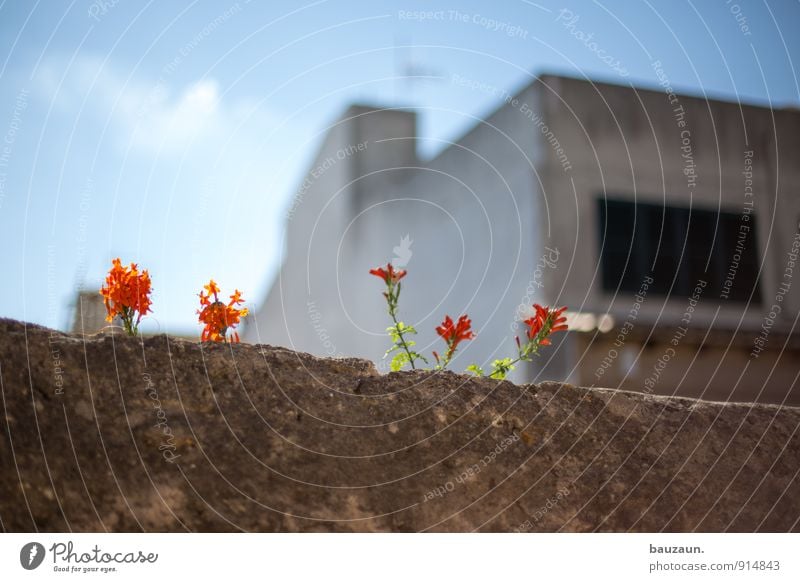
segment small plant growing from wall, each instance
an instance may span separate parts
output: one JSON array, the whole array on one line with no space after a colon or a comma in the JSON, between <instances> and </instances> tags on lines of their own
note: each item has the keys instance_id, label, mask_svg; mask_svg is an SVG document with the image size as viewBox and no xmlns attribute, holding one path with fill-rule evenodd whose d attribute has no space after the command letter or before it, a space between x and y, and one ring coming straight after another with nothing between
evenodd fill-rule
<instances>
[{"instance_id":1,"label":"small plant growing from wall","mask_svg":"<svg viewBox=\"0 0 800 582\"><path fill-rule=\"evenodd\" d=\"M392 340L392 346L386 351L386 356L393 354L390 369L397 372L407 365L412 369L417 369L417 362L429 363L426 358L414 350L416 342L408 338L417 334L416 329L398 319L398 305L401 288L400 280L408 274L406 270L396 269L389 263L384 267L372 268L369 273L383 279L386 288L383 293L393 325L387 328L387 332ZM522 322L527 326L524 343L516 336L517 354L513 357L508 357L494 360L487 377L504 380L520 361L533 361L533 357L539 355L540 348L551 344L550 334L568 329L564 315L566 307L552 308L533 304L534 315ZM445 342L446 348L442 355L433 350L433 356L436 362L435 370L444 370L451 362L461 342L475 339L476 335L473 331L471 319L465 313L455 321L447 314L441 325L436 327L436 332ZM481 367L472 363L466 370L477 376L487 375Z\"/></svg>"},{"instance_id":2,"label":"small plant growing from wall","mask_svg":"<svg viewBox=\"0 0 800 582\"><path fill-rule=\"evenodd\" d=\"M386 352L386 356L393 354L390 367L392 371L398 371L408 364L412 369L416 369L416 363L421 360L427 364L427 359L413 349L417 343L410 338L418 333L416 329L398 319L398 304L402 286L400 282L406 275L408 271L401 269L395 269L390 262L384 267L378 267L370 270L369 273L383 280L385 285L384 297L387 303L388 312L393 324L387 328L387 332L392 340L392 345Z\"/></svg>"}]
</instances>

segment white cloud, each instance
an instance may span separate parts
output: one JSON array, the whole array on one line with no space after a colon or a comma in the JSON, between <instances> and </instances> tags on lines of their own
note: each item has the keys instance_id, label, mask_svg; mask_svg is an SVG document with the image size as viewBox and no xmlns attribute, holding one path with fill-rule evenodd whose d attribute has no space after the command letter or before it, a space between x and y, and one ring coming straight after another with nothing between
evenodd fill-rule
<instances>
[{"instance_id":1,"label":"white cloud","mask_svg":"<svg viewBox=\"0 0 800 582\"><path fill-rule=\"evenodd\" d=\"M224 143L243 155L257 148L262 138L280 125L280 118L269 113L264 104L256 105L253 98L224 96L218 80L211 78L202 78L183 86L172 86L165 80L149 81L131 75L125 76L100 58L82 55L76 58L62 81L63 70L68 63L55 60L44 63L36 78L44 94L51 95L57 110L68 115L92 115L104 123L110 119L117 145L122 152L130 147L148 155L162 155L183 154L188 147L198 152L215 151Z\"/></svg>"},{"instance_id":2,"label":"white cloud","mask_svg":"<svg viewBox=\"0 0 800 582\"><path fill-rule=\"evenodd\" d=\"M62 58L45 61L36 78L40 95L46 95L53 100L54 109L51 121L59 121L67 130L80 117L80 145L91 147L91 156L98 147L104 152L104 166L147 178L147 185L160 193L169 188L169 199L176 202L171 211L178 211L178 204L193 200L204 184L218 183L217 196L227 199L232 197L248 205L250 211L239 214L238 224L247 225L249 231L264 231L265 219L270 223L267 230L274 234L282 229L281 210L296 186L311 133L307 116L298 116L288 120L271 112L267 104L256 96L228 93L216 78L205 77L177 86L165 78L155 79L127 74L99 57L79 55L70 63Z\"/></svg>"},{"instance_id":3,"label":"white cloud","mask_svg":"<svg viewBox=\"0 0 800 582\"><path fill-rule=\"evenodd\" d=\"M210 140L215 142L227 137L225 129L231 127L233 119L230 113L221 106L218 82L213 79L202 79L184 88L177 99L171 101L166 96L166 92L157 94L154 99L148 96L148 101L143 101L137 109L135 117L129 117L126 113L120 121L124 124L131 124L122 131L133 139L133 145L152 154L155 149L163 153L179 152L191 147L203 146Z\"/></svg>"}]
</instances>

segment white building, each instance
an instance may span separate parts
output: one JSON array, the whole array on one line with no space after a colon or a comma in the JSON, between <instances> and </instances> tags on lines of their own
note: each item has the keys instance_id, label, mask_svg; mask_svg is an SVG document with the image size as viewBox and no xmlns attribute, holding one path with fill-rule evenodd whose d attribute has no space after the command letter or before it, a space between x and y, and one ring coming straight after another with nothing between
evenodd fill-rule
<instances>
[{"instance_id":1,"label":"white building","mask_svg":"<svg viewBox=\"0 0 800 582\"><path fill-rule=\"evenodd\" d=\"M673 94L663 74L663 90L645 90L544 74L514 96L501 99L496 110L429 161L416 155L415 112L352 106L330 127L289 212L284 265L246 333L247 341L283 345L316 354L358 356L383 362L388 321L380 281L367 271L390 260L408 269L400 302L401 318L419 329L418 346L425 354L443 347L434 330L445 315L469 314L479 337L463 346L452 368L460 372L472 361L483 365L515 352L516 322L531 303L570 306L574 331L559 335L534 366L520 366L512 378L520 382L547 379L726 400L762 400L800 404L797 381L800 335L795 334L800 303L800 265L795 261L800 239L800 170L795 162L800 151L800 113Z\"/></svg>"}]
</instances>

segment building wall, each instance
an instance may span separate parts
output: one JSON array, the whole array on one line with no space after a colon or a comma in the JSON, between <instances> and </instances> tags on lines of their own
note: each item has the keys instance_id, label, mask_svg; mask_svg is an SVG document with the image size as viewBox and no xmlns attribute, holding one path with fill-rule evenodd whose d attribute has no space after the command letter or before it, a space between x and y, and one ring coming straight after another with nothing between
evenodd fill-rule
<instances>
[{"instance_id":1,"label":"building wall","mask_svg":"<svg viewBox=\"0 0 800 582\"><path fill-rule=\"evenodd\" d=\"M79 291L75 296L75 302L73 314L73 319L70 331L73 333L94 334L110 324L105 320L107 313L102 297L97 289L92 291Z\"/></svg>"},{"instance_id":2,"label":"building wall","mask_svg":"<svg viewBox=\"0 0 800 582\"><path fill-rule=\"evenodd\" d=\"M244 331L245 341L283 345L321 355L335 355L346 352L349 346L332 343L331 335L348 324L347 314L340 308L338 298L345 293L338 285L348 286L352 256L351 249L340 245L366 185L383 190L389 183L382 183L380 172L384 161L405 167L413 158L414 119L411 113L396 111L382 111L360 107L352 107L328 129L316 158L303 181L288 212L283 265L269 292L264 304ZM378 135L368 130L366 119L382 130ZM412 137L411 141L379 142L396 137Z\"/></svg>"},{"instance_id":3,"label":"building wall","mask_svg":"<svg viewBox=\"0 0 800 582\"><path fill-rule=\"evenodd\" d=\"M577 311L614 315L615 326L606 332L570 333L568 340L574 383L643 390L648 376L661 375L651 391L717 399L782 401L785 396L796 405L800 398L790 391L796 379L792 355L798 352L793 333L800 306L800 282L796 281L778 302L778 284L791 279L789 250L797 236L800 217L800 171L794 161L800 152L800 113L681 96L669 97L666 92L635 90L630 88L545 76L537 86L545 118L568 155L571 168L565 172L551 154L542 171L554 245L571 250L568 266L548 281L550 294ZM719 289L705 288L694 306L686 297L647 295L641 303L629 293L610 294L600 286L600 234L596 199L605 196L634 201L728 211L741 215L750 199L757 219L756 242L761 262L761 303L735 303L722 298ZM736 334L737 342L710 342L703 332L709 329ZM752 197L745 196L745 151L752 151ZM765 350L755 358L751 353L764 324L770 327ZM658 360L671 345L676 353L664 370ZM689 333L683 335L681 321L691 307ZM611 353L611 364L604 374L596 373ZM776 302L781 308L774 321L770 314ZM696 178L685 172L693 161ZM623 325L628 333L620 335Z\"/></svg>"},{"instance_id":4,"label":"building wall","mask_svg":"<svg viewBox=\"0 0 800 582\"><path fill-rule=\"evenodd\" d=\"M578 385L611 387L656 394L676 395L718 401L775 403L790 406L800 406L800 390L797 385L798 369L794 363L800 358L800 342L796 336L774 337L775 345L766 350L756 359L750 357L752 345L748 338L723 334L692 336L671 349L670 338L657 328L654 334L651 330L620 345L614 343L615 333L602 334L576 333L572 335L579 358L578 373L574 380Z\"/></svg>"},{"instance_id":5,"label":"building wall","mask_svg":"<svg viewBox=\"0 0 800 582\"><path fill-rule=\"evenodd\" d=\"M514 123L514 111L506 105L484 120L477 121L473 129L419 169L406 185L388 194L391 203L383 204L385 193L376 192L372 200L376 206L359 231L360 240L372 242L364 248L358 263L365 266L385 263L392 255L392 249L407 234L413 241L401 306L405 317L419 329L419 346L426 353L443 347L433 331L446 313L455 318L464 313L470 314L479 339L465 345L452 367L463 370L471 362L484 365L515 350L511 328L533 269L533 258L539 255L535 225L537 188L534 178L535 161L532 136L524 127ZM385 347L386 314L379 294L380 282L364 280L358 272L355 276L367 294L361 312L377 335L360 353L369 357L380 357Z\"/></svg>"},{"instance_id":6,"label":"building wall","mask_svg":"<svg viewBox=\"0 0 800 582\"><path fill-rule=\"evenodd\" d=\"M733 375L750 355L747 349L768 316L800 218L800 199L793 189L800 179L792 160L800 149L799 114L545 75L532 83L428 162L415 156L415 113L353 106L331 127L288 218L284 265L254 323L245 329L246 341L280 344L319 355L351 355L373 359L385 370L387 316L381 282L367 274L370 268L390 261L410 271L403 283L401 318L419 329L418 349L426 354L442 347L433 330L444 315L470 314L479 339L465 345L454 369L514 353L515 324L531 304L564 305L582 314L611 314L614 324L559 335L536 365L522 367L511 377L517 381L566 380L576 383L636 388L659 355L652 346L673 340L689 305L688 298L646 295L632 322L629 315L638 302L630 294L605 292L600 284L600 228L597 218L597 199L606 195L627 200L741 212L750 199L758 220L758 245L763 262L761 305L729 303L707 289L692 308L691 331L679 336L674 363L652 391L698 395L703 377L715 399L732 392ZM798 313L799 282L785 297L774 324L772 344L748 373L752 383L771 361ZM626 321L635 332L625 336L625 351L601 378L595 374ZM708 347L695 332L708 329L738 331L742 345ZM786 390L789 373L784 356L764 393L774 395ZM752 199L744 196L744 150L752 151ZM682 381L676 376L688 359L703 372ZM737 400L754 396L759 386L737 390ZM726 354L725 373L706 373L720 366L720 348Z\"/></svg>"},{"instance_id":7,"label":"building wall","mask_svg":"<svg viewBox=\"0 0 800 582\"><path fill-rule=\"evenodd\" d=\"M630 296L604 292L600 286L599 258L601 235L597 218L596 199L605 195L633 201L723 210L741 214L747 199L744 194L744 150L753 150L753 199L758 228L757 244L763 262L762 285L763 305L750 305L743 314L743 304L722 301L717 293L705 296L698 306L693 322L702 326L742 327L752 330L759 329L772 304L800 218L800 170L794 162L800 152L800 112L779 111L681 96L671 105L666 93L546 76L537 85L545 116L568 154L573 170L564 173L550 158L544 180L554 239L561 247L573 249L569 270L559 270L559 278L550 280L554 292L563 288L563 299L571 308L601 313L610 312L624 318L630 307ZM686 308L686 299L649 296L640 319L670 325L682 318ZM792 286L776 324L784 329L790 326L800 307L800 282ZM689 188L681 132L690 131L691 150L697 173L696 186ZM684 107L686 127L678 127L674 107ZM775 134L780 147L776 155Z\"/></svg>"}]
</instances>

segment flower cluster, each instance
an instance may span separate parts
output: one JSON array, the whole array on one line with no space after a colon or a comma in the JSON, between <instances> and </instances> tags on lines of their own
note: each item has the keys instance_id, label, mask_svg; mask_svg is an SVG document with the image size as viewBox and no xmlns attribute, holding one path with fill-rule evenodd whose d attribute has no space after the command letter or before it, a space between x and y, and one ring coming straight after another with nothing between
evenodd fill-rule
<instances>
[{"instance_id":1,"label":"flower cluster","mask_svg":"<svg viewBox=\"0 0 800 582\"><path fill-rule=\"evenodd\" d=\"M119 317L126 332L134 337L138 332L138 326L143 316L151 312L151 280L147 270L139 271L137 264L133 263L124 268L119 257L112 261L112 266L100 291L107 311L107 321L112 322L114 318ZM201 341L226 342L228 331L233 331L229 339L237 344L240 340L235 328L248 313L248 309L239 307L244 303L241 292L237 290L230 297L230 301L226 304L219 300L218 296L220 289L212 279L200 294L201 309L197 311L200 323L204 324Z\"/></svg>"},{"instance_id":2,"label":"flower cluster","mask_svg":"<svg viewBox=\"0 0 800 582\"><path fill-rule=\"evenodd\" d=\"M527 334L528 342L537 342L537 345L550 345L549 335L554 332L567 330L566 319L563 314L567 307L563 307L556 309L549 309L538 304L534 304L535 315L523 322L529 327Z\"/></svg>"},{"instance_id":3,"label":"flower cluster","mask_svg":"<svg viewBox=\"0 0 800 582\"><path fill-rule=\"evenodd\" d=\"M126 332L131 335L135 335L138 330L138 325L142 317L150 311L151 302L150 295L152 290L150 277L147 270L139 271L137 264L131 263L127 268L122 265L120 258L112 260L112 266L100 291L107 313L106 321L112 322L115 317L119 317Z\"/></svg>"},{"instance_id":4,"label":"flower cluster","mask_svg":"<svg viewBox=\"0 0 800 582\"><path fill-rule=\"evenodd\" d=\"M524 344L516 336L517 356L494 360L489 377L503 380L514 368L519 361L532 361L533 356L538 356L539 348L551 344L550 335L555 332L567 330L566 319L563 315L567 307L551 308L533 304L534 315L523 322L527 327ZM416 334L414 327L397 320L397 310L401 287L400 280L407 275L407 270L395 269L390 263L383 267L371 269L369 273L382 279L387 287L383 294L387 301L389 314L395 324L387 329L394 343L385 355L395 353L391 363L391 370L398 371L407 363L414 370L416 360L428 361L414 350L415 342L409 340L407 336ZM436 327L436 332L446 344L446 349L442 355L433 350L437 370L444 370L452 360L461 342L474 339L477 335L473 332L471 319L465 313L455 321L447 314L441 325ZM466 369L478 376L483 376L485 371L477 365L473 364Z\"/></svg>"},{"instance_id":5,"label":"flower cluster","mask_svg":"<svg viewBox=\"0 0 800 582\"><path fill-rule=\"evenodd\" d=\"M213 279L204 287L205 293L201 291L199 295L201 307L197 312L199 316L199 322L205 324L201 336L201 341L227 342L227 331L232 330L231 341L235 343L239 342L239 335L234 329L248 313L248 309L237 307L243 303L240 290L235 290L234 294L229 296L231 300L226 304L219 300L220 289Z\"/></svg>"},{"instance_id":6,"label":"flower cluster","mask_svg":"<svg viewBox=\"0 0 800 582\"><path fill-rule=\"evenodd\" d=\"M436 351L433 352L434 357L441 368L445 368L451 360L459 344L465 340L471 340L476 337L475 333L471 330L471 321L467 315L461 315L455 324L448 314L441 325L436 327L436 333L447 343L447 349L441 359Z\"/></svg>"}]
</instances>

